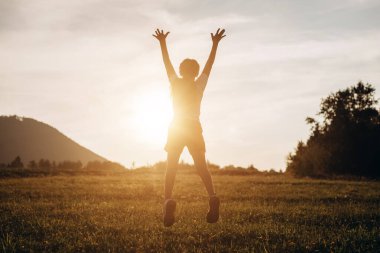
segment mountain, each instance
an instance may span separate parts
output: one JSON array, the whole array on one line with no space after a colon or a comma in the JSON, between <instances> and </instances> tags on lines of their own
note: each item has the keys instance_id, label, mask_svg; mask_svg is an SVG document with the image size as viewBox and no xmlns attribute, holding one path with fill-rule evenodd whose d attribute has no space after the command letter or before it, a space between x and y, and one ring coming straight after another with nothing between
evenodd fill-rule
<instances>
[{"instance_id":1,"label":"mountain","mask_svg":"<svg viewBox=\"0 0 380 253\"><path fill-rule=\"evenodd\" d=\"M24 164L26 164L32 160L38 161L41 159L47 159L58 162L66 160L75 161L81 161L84 165L89 161L105 161L107 160L75 142L54 128L46 124L33 119L15 116L0 116L0 163L4 163L7 164L14 160L16 156L20 156Z\"/></svg>"}]
</instances>

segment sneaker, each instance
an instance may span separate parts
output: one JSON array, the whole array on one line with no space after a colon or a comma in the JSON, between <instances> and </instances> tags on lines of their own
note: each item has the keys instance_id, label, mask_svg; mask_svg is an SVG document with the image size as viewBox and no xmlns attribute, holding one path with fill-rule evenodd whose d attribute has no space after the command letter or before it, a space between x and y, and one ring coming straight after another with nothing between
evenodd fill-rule
<instances>
[{"instance_id":1,"label":"sneaker","mask_svg":"<svg viewBox=\"0 0 380 253\"><path fill-rule=\"evenodd\" d=\"M219 211L220 201L218 197L217 196L213 196L209 198L209 210L206 217L208 223L215 223L218 221L219 217Z\"/></svg>"},{"instance_id":2,"label":"sneaker","mask_svg":"<svg viewBox=\"0 0 380 253\"><path fill-rule=\"evenodd\" d=\"M167 199L164 203L164 217L163 215L164 225L166 227L168 227L174 224L175 220L175 216L176 202L172 199Z\"/></svg>"}]
</instances>

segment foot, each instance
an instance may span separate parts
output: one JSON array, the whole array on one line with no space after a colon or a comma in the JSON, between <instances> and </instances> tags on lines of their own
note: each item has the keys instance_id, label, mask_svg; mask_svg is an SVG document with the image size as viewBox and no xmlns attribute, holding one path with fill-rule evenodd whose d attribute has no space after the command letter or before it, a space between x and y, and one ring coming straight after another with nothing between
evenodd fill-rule
<instances>
[{"instance_id":1,"label":"foot","mask_svg":"<svg viewBox=\"0 0 380 253\"><path fill-rule=\"evenodd\" d=\"M208 223L215 223L218 221L219 217L219 211L220 201L218 197L217 196L213 196L209 198L209 210L206 217Z\"/></svg>"},{"instance_id":2,"label":"foot","mask_svg":"<svg viewBox=\"0 0 380 253\"><path fill-rule=\"evenodd\" d=\"M164 225L166 227L168 227L174 224L175 220L175 216L176 202L172 199L167 199L164 203L164 217L163 215Z\"/></svg>"}]
</instances>

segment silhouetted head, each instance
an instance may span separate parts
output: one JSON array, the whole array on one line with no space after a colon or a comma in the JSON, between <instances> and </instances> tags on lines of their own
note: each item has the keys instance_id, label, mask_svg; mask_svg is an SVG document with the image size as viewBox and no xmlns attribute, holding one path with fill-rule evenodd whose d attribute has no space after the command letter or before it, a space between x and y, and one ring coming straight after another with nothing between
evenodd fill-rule
<instances>
[{"instance_id":1,"label":"silhouetted head","mask_svg":"<svg viewBox=\"0 0 380 253\"><path fill-rule=\"evenodd\" d=\"M198 63L196 60L187 58L188 59L183 60L179 68L179 72L182 77L186 79L193 79L198 76L199 72L199 68L200 68Z\"/></svg>"}]
</instances>

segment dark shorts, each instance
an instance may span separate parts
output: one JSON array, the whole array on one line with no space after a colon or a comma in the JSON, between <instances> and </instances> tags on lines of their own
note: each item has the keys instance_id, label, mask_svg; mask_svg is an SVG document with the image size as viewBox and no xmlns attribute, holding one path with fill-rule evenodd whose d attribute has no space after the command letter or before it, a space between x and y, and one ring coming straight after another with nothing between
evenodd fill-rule
<instances>
[{"instance_id":1,"label":"dark shorts","mask_svg":"<svg viewBox=\"0 0 380 253\"><path fill-rule=\"evenodd\" d=\"M177 152L181 153L185 147L186 145L191 155L192 154L201 152L205 153L205 144L202 132L203 132L201 125L199 121L189 120L182 120L178 121L173 121L169 128L167 142L164 149L168 152Z\"/></svg>"}]
</instances>

